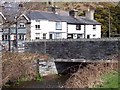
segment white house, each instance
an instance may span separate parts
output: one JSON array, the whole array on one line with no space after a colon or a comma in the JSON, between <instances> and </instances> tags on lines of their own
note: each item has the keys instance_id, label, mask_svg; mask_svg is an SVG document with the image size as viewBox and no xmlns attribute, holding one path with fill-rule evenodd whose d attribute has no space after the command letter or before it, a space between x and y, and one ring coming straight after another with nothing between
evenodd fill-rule
<instances>
[{"instance_id":1,"label":"white house","mask_svg":"<svg viewBox=\"0 0 120 90\"><path fill-rule=\"evenodd\" d=\"M27 21L31 22L30 23L29 28L30 40L43 39L71 39L88 38L101 38L101 24L96 21L93 19L92 19L85 17L81 17L77 18L70 16L72 15L65 16L61 16L61 15L48 12L31 11L26 14L21 15L21 17L25 17Z\"/></svg>"},{"instance_id":2,"label":"white house","mask_svg":"<svg viewBox=\"0 0 120 90\"><path fill-rule=\"evenodd\" d=\"M94 19L94 10L92 9L90 10L86 10L85 13L85 17L80 17L79 19L83 24L84 22L84 31L85 29L84 33L84 37L87 38L101 38L101 24L95 20Z\"/></svg>"},{"instance_id":3,"label":"white house","mask_svg":"<svg viewBox=\"0 0 120 90\"><path fill-rule=\"evenodd\" d=\"M67 21L68 29L68 33L67 31L68 37L69 38L77 39L80 38L101 38L101 24L95 20L94 19L94 10L89 10L85 11L85 17L78 17L73 15L73 14L69 16L72 16L75 20L76 18L77 22L73 24L72 25L73 20L72 20L68 22Z\"/></svg>"},{"instance_id":4,"label":"white house","mask_svg":"<svg viewBox=\"0 0 120 90\"><path fill-rule=\"evenodd\" d=\"M36 12L30 12L25 15L24 14L20 16L22 17L25 17L27 21L30 21L29 29L30 33L30 40L43 39L66 39L67 35L67 22L61 19L61 16L58 15L53 13L44 12L40 12L36 11L38 12L34 11Z\"/></svg>"}]
</instances>

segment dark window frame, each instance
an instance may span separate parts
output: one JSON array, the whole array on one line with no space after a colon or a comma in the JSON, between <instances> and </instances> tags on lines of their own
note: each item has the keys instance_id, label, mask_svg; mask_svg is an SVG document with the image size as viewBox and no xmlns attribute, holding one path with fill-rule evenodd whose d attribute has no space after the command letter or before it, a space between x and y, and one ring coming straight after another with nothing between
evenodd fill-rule
<instances>
[{"instance_id":1,"label":"dark window frame","mask_svg":"<svg viewBox=\"0 0 120 90\"><path fill-rule=\"evenodd\" d=\"M35 40L39 40L41 38L39 37L35 37Z\"/></svg>"},{"instance_id":2,"label":"dark window frame","mask_svg":"<svg viewBox=\"0 0 120 90\"><path fill-rule=\"evenodd\" d=\"M76 25L76 30L81 30L81 25Z\"/></svg>"},{"instance_id":3,"label":"dark window frame","mask_svg":"<svg viewBox=\"0 0 120 90\"><path fill-rule=\"evenodd\" d=\"M93 30L96 30L96 25L93 25Z\"/></svg>"},{"instance_id":4,"label":"dark window frame","mask_svg":"<svg viewBox=\"0 0 120 90\"><path fill-rule=\"evenodd\" d=\"M93 37L96 37L96 34L93 34Z\"/></svg>"},{"instance_id":5,"label":"dark window frame","mask_svg":"<svg viewBox=\"0 0 120 90\"><path fill-rule=\"evenodd\" d=\"M43 33L43 39L46 39L46 33Z\"/></svg>"},{"instance_id":6,"label":"dark window frame","mask_svg":"<svg viewBox=\"0 0 120 90\"><path fill-rule=\"evenodd\" d=\"M25 40L24 37L25 39L25 34L18 34L18 40Z\"/></svg>"},{"instance_id":7,"label":"dark window frame","mask_svg":"<svg viewBox=\"0 0 120 90\"><path fill-rule=\"evenodd\" d=\"M35 25L35 29L37 30L40 30L40 25Z\"/></svg>"}]
</instances>

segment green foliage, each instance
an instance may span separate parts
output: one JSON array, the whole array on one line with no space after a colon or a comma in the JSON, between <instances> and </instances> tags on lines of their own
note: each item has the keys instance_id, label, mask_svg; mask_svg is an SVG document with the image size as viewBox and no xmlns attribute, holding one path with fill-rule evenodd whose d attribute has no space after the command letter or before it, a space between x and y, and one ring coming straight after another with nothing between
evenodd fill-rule
<instances>
[{"instance_id":1,"label":"green foliage","mask_svg":"<svg viewBox=\"0 0 120 90\"><path fill-rule=\"evenodd\" d=\"M96 8L95 17L96 20L101 23L102 27L103 36L107 36L107 33L109 29L109 13L110 15L110 21L111 23L110 24L111 28L110 26L111 30L111 34L120 34L120 5L119 4L116 6L112 4L109 4L101 3L105 6L103 7L98 7Z\"/></svg>"},{"instance_id":2,"label":"green foliage","mask_svg":"<svg viewBox=\"0 0 120 90\"><path fill-rule=\"evenodd\" d=\"M79 14L78 12L78 16L85 16L85 12L80 12Z\"/></svg>"},{"instance_id":3,"label":"green foliage","mask_svg":"<svg viewBox=\"0 0 120 90\"><path fill-rule=\"evenodd\" d=\"M118 86L119 83L118 82L119 78L118 80L119 75L118 77L118 72L114 71L106 74L101 77L103 82L103 84L96 87L101 88L118 88L119 84Z\"/></svg>"},{"instance_id":4,"label":"green foliage","mask_svg":"<svg viewBox=\"0 0 120 90\"><path fill-rule=\"evenodd\" d=\"M17 84L19 84L26 81L30 81L25 77L21 77L23 78L18 79L16 83Z\"/></svg>"},{"instance_id":5,"label":"green foliage","mask_svg":"<svg viewBox=\"0 0 120 90\"><path fill-rule=\"evenodd\" d=\"M36 78L37 81L42 81L43 79L41 75L39 73Z\"/></svg>"}]
</instances>

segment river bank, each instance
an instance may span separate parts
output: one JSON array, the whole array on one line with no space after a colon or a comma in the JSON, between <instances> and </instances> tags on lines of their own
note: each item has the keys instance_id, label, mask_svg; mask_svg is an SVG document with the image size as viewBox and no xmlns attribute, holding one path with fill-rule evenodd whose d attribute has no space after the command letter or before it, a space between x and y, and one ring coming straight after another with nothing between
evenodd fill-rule
<instances>
[{"instance_id":1,"label":"river bank","mask_svg":"<svg viewBox=\"0 0 120 90\"><path fill-rule=\"evenodd\" d=\"M22 82L18 84L13 84L10 86L3 86L3 89L1 90L5 90L6 88L10 88L8 89L13 88L62 88L69 77L69 75L50 75L48 76L42 77L41 80L34 80Z\"/></svg>"}]
</instances>

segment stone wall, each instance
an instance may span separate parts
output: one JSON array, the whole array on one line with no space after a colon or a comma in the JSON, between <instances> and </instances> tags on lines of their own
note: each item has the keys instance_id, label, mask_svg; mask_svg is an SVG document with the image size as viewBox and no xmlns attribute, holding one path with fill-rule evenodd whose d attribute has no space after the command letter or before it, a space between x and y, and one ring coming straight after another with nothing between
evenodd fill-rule
<instances>
[{"instance_id":1,"label":"stone wall","mask_svg":"<svg viewBox=\"0 0 120 90\"><path fill-rule=\"evenodd\" d=\"M105 38L101 39L81 39L77 40L79 39L73 40L45 40L26 42L25 45L26 49L25 50L26 52L39 53L51 55L49 56L55 59L77 59L94 60L102 60L100 59L106 60L111 59L115 56L120 52L120 41L119 43L120 38Z\"/></svg>"}]
</instances>

